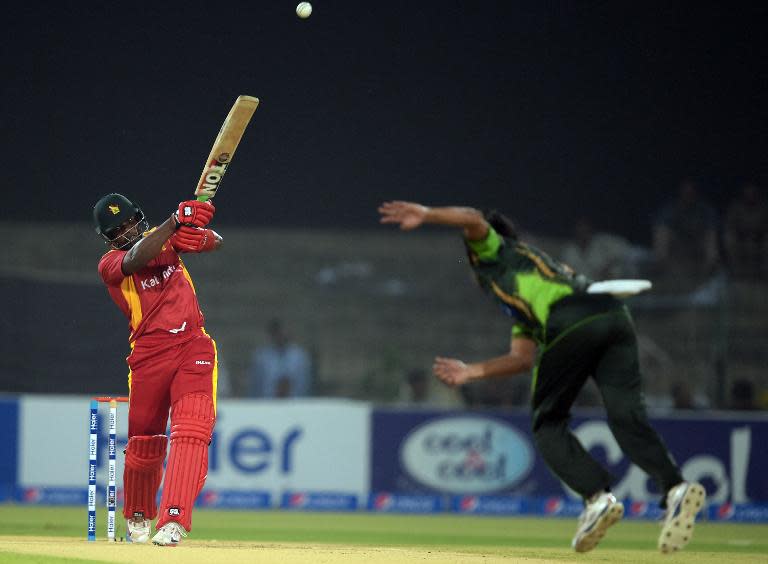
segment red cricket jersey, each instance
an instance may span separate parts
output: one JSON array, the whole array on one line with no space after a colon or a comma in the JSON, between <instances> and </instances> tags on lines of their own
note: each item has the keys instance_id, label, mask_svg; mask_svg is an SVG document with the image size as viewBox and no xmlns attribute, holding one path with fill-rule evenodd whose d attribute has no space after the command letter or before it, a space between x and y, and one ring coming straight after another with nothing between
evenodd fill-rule
<instances>
[{"instance_id":1,"label":"red cricket jersey","mask_svg":"<svg viewBox=\"0 0 768 564\"><path fill-rule=\"evenodd\" d=\"M98 269L111 297L129 320L130 342L134 343L140 338L142 346L155 347L172 346L204 334L204 318L200 309L192 281L180 257L170 244L166 242L160 254L141 270L129 276L124 275L121 267L123 258L128 251L110 250L99 261Z\"/></svg>"}]
</instances>

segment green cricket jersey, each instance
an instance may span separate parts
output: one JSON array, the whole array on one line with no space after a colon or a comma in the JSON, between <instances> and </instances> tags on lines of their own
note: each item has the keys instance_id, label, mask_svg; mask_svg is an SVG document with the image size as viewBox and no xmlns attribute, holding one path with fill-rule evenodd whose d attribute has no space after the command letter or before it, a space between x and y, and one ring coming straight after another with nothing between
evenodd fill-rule
<instances>
[{"instance_id":1,"label":"green cricket jersey","mask_svg":"<svg viewBox=\"0 0 768 564\"><path fill-rule=\"evenodd\" d=\"M583 291L589 281L538 249L514 239L503 239L491 226L485 240L467 241L472 267L481 286L487 291L491 292L500 303L504 312L515 320L511 335L529 337L540 343L547 342L547 325L553 305L563 299Z\"/></svg>"}]
</instances>

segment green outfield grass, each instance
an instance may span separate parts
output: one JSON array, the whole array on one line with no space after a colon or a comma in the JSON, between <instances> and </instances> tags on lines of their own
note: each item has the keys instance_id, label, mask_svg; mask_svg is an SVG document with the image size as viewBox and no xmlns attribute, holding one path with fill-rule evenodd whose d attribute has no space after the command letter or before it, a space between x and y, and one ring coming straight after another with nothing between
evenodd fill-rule
<instances>
[{"instance_id":1,"label":"green outfield grass","mask_svg":"<svg viewBox=\"0 0 768 564\"><path fill-rule=\"evenodd\" d=\"M699 522L693 540L684 552L669 556L658 554L655 547L660 525L652 522L625 520L615 526L594 552L578 556L569 547L576 520L552 518L506 518L456 515L433 515L425 516L360 513L307 513L279 511L217 511L200 509L195 512L193 530L184 546L230 547L245 543L294 547L301 545L368 548L409 548L426 555L448 551L452 554L483 555L494 559L560 561L631 562L688 562L705 563L768 562L768 526ZM72 543L84 537L86 514L85 508L0 505L0 556L10 556L14 549L5 542L54 536ZM105 537L104 511L100 511L98 533L101 538ZM0 560L26 563L51 560L29 560L17 554L18 560ZM83 553L83 558L56 560L84 562L93 555ZM124 522L119 518L118 536L124 535ZM215 562L215 554L207 560Z\"/></svg>"}]
</instances>

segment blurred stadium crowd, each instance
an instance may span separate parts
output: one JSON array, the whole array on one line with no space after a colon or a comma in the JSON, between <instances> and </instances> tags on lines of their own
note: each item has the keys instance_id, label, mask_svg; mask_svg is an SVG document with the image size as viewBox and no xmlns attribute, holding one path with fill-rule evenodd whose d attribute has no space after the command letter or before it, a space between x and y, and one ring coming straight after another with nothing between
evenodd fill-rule
<instances>
[{"instance_id":1,"label":"blurred stadium crowd","mask_svg":"<svg viewBox=\"0 0 768 564\"><path fill-rule=\"evenodd\" d=\"M760 187L750 182L744 183L724 209L719 209L706 198L696 180L684 177L670 200L661 204L649 222L650 246L638 245L623 236L600 229L600 218L576 216L570 239L555 240L531 232L524 235L579 271L596 280L622 278L648 278L654 281L655 292L631 302L641 326L641 361L649 381L648 404L656 409L768 409L768 389L761 367L766 359L759 341L768 328L757 302L768 272L768 203ZM401 364L394 352L391 362L399 366L398 387L368 381L366 388L375 399L409 405L519 406L527 403L528 383L527 378L510 378L464 386L456 395L432 381L427 360L411 367ZM319 357L310 362L311 353L296 342L283 344L285 384L281 397L296 397L295 389L322 394L323 375L316 373ZM257 350L246 372L247 390L254 390L252 382L272 376L257 367L259 353L271 348L274 359L281 357L280 348L271 337L270 343ZM365 278L370 274L364 265L347 265L338 272L325 271L326 283L347 276ZM585 407L601 403L595 389L587 389L578 402ZM314 380L314 389L304 383ZM297 363L297 355L308 359Z\"/></svg>"},{"instance_id":2,"label":"blurred stadium crowd","mask_svg":"<svg viewBox=\"0 0 768 564\"><path fill-rule=\"evenodd\" d=\"M472 360L497 355L508 347L509 321L476 291L456 235L432 230L408 238L390 229L342 230L221 227L226 249L202 260L190 255L186 260L220 351L220 395L234 397L276 397L325 396L350 397L397 405L464 406L469 408L526 406L529 380L525 376L473 384L456 393L441 386L429 373L436 354ZM722 210L709 202L694 180L682 179L671 201L661 203L649 223L649 244L639 244L602 228L600 218L575 216L571 238L554 238L541 233L523 233L526 239L594 279L642 277L654 281L653 291L629 300L638 327L648 406L660 409L768 409L768 357L763 343L768 332L768 308L764 299L768 269L768 206L762 186L746 182ZM127 332L104 292L94 268L104 248L87 224L57 224L55 239L49 225L3 221L0 232L15 241L0 272L3 294L19 298L8 301L2 323L3 343L0 390L7 392L82 393L124 393L126 385ZM577 404L586 407L599 404L600 399L588 385ZM355 240L355 253L350 253L350 236Z\"/></svg>"}]
</instances>

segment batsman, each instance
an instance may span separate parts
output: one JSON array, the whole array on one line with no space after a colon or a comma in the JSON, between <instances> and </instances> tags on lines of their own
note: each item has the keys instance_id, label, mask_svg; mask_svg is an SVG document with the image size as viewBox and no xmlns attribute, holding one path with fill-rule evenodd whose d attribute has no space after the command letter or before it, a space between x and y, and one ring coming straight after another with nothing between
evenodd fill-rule
<instances>
[{"instance_id":1,"label":"batsman","mask_svg":"<svg viewBox=\"0 0 768 564\"><path fill-rule=\"evenodd\" d=\"M125 453L123 513L127 521L127 535L132 542L145 543L150 540L152 521L157 517L156 532L152 539L155 545L174 546L191 530L193 503L205 483L208 466L208 447L212 437L216 416L217 359L216 344L206 331L192 280L181 258L180 253L204 253L216 250L222 245L222 238L207 226L216 211L212 203L193 200L182 202L160 226L150 229L141 207L122 195L111 192L99 200L92 209L96 230L110 249L99 259L98 270L111 298L128 319L130 352L127 358L129 396L128 441ZM166 431L170 414L170 446L159 512L156 502L169 442Z\"/></svg>"}]
</instances>

